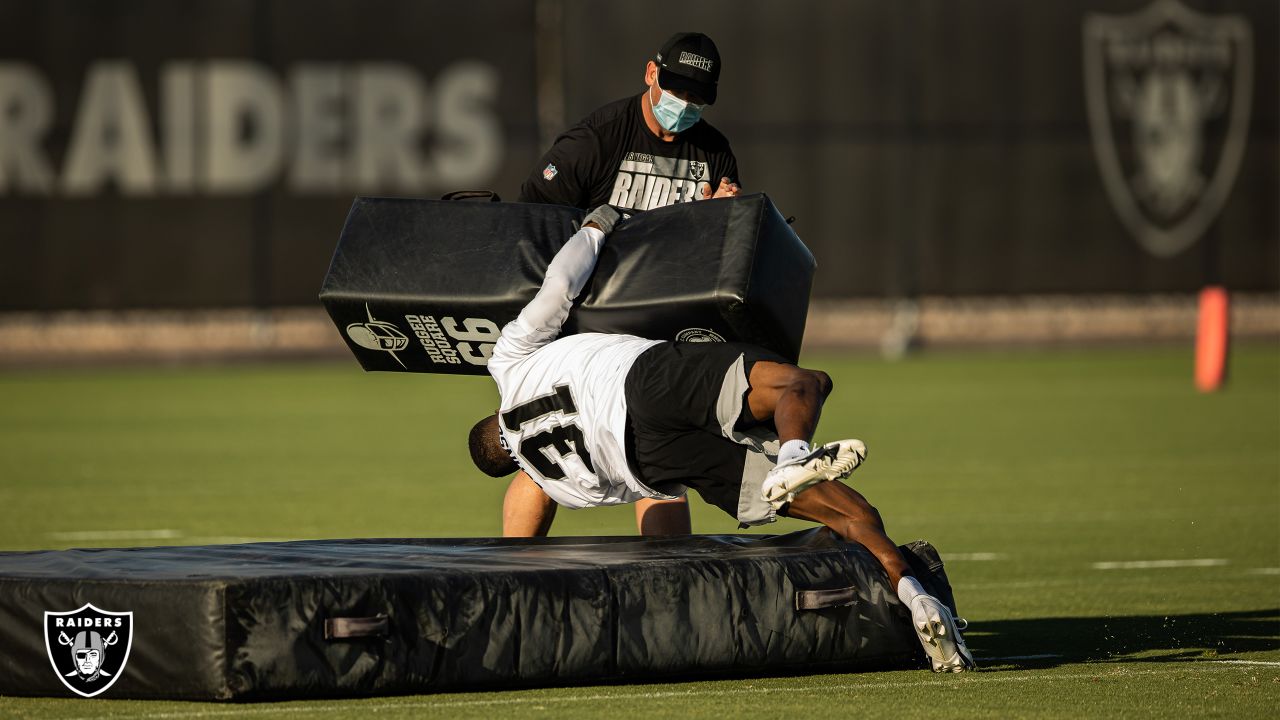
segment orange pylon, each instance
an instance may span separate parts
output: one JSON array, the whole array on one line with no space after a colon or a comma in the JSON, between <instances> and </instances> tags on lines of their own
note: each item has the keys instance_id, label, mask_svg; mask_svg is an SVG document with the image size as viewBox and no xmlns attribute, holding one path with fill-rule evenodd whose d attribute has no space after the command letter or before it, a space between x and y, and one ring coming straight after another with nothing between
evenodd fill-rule
<instances>
[{"instance_id":1,"label":"orange pylon","mask_svg":"<svg viewBox=\"0 0 1280 720\"><path fill-rule=\"evenodd\" d=\"M1225 287L1213 285L1203 288L1199 297L1199 313L1197 333L1195 379L1197 389L1202 392L1213 392L1220 388L1225 380L1229 339L1229 298Z\"/></svg>"}]
</instances>

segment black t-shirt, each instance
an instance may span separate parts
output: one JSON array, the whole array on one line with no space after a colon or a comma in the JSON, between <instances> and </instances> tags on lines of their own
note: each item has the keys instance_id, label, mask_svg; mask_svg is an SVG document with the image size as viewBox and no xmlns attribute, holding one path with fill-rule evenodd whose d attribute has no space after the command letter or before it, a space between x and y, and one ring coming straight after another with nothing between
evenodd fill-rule
<instances>
[{"instance_id":1,"label":"black t-shirt","mask_svg":"<svg viewBox=\"0 0 1280 720\"><path fill-rule=\"evenodd\" d=\"M644 210L702 198L703 189L709 187L713 193L723 176L738 183L737 163L727 139L706 121L701 120L670 142L664 142L650 131L645 123L641 106L643 94L606 104L560 136L522 185L519 201L568 205L588 210L606 203L619 207Z\"/></svg>"}]
</instances>

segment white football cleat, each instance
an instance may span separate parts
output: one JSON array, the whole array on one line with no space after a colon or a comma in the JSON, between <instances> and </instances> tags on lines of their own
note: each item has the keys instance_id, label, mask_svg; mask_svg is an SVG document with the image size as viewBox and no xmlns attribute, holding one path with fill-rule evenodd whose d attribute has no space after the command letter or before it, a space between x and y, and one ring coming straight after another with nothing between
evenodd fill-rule
<instances>
[{"instance_id":1,"label":"white football cleat","mask_svg":"<svg viewBox=\"0 0 1280 720\"><path fill-rule=\"evenodd\" d=\"M976 661L965 644L959 632L960 625L943 603L930 595L922 594L912 599L910 606L913 626L930 662L933 672L960 672L977 669Z\"/></svg>"},{"instance_id":2,"label":"white football cleat","mask_svg":"<svg viewBox=\"0 0 1280 720\"><path fill-rule=\"evenodd\" d=\"M762 497L776 509L793 500L797 494L816 484L849 476L866 458L867 448L861 440L849 439L828 443L815 449L807 455L776 467L768 473L762 485Z\"/></svg>"}]
</instances>

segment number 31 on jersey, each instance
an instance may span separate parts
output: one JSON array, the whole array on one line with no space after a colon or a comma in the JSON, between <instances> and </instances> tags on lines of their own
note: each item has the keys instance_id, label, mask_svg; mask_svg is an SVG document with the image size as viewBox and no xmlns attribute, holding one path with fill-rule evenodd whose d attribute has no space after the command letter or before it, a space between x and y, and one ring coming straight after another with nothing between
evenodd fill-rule
<instances>
[{"instance_id":1,"label":"number 31 on jersey","mask_svg":"<svg viewBox=\"0 0 1280 720\"><path fill-rule=\"evenodd\" d=\"M555 413L561 414L561 423L521 439L513 451L526 465L534 469L543 477L550 480L559 480L567 477L566 466L575 455L591 473L595 472L578 420L577 409L568 384L555 385L552 393L538 397L501 413L502 424L511 433L520 433L523 426Z\"/></svg>"}]
</instances>

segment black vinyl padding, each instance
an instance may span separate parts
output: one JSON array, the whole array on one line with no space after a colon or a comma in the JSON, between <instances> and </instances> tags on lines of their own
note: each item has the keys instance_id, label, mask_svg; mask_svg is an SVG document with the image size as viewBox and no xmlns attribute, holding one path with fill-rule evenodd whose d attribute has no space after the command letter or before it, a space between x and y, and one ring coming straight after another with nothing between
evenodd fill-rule
<instances>
[{"instance_id":1,"label":"black vinyl padding","mask_svg":"<svg viewBox=\"0 0 1280 720\"><path fill-rule=\"evenodd\" d=\"M388 694L826 670L882 669L918 666L924 658L907 619L879 566L867 551L820 528L781 536L729 535L670 538L580 537L541 539L356 539L208 546L0 553L0 695L70 696L51 668L43 640L43 613L75 610L87 602L104 611L134 613L130 656L120 678L102 697L202 700L255 700ZM925 542L903 547L918 574L933 592L954 606L938 554ZM854 588L851 604L797 611L797 592Z\"/></svg>"}]
</instances>

